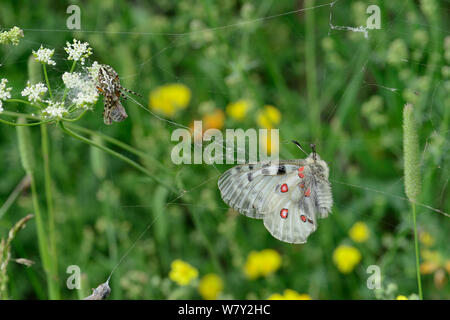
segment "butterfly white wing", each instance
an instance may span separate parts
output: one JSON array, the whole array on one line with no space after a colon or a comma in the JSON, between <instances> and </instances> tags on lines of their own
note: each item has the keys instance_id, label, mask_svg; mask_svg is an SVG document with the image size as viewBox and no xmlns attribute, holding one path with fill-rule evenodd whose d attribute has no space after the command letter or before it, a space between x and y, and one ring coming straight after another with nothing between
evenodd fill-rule
<instances>
[{"instance_id":1,"label":"butterfly white wing","mask_svg":"<svg viewBox=\"0 0 450 320\"><path fill-rule=\"evenodd\" d=\"M287 174L276 191L271 194L267 200L267 206L264 207L267 211L264 215L264 224L268 231L276 238L285 242L298 244L306 242L309 235L317 229L317 222L315 204L315 194L312 187L313 180L310 168L307 166L299 166L296 171Z\"/></svg>"},{"instance_id":2,"label":"butterfly white wing","mask_svg":"<svg viewBox=\"0 0 450 320\"><path fill-rule=\"evenodd\" d=\"M267 163L247 164L234 167L225 172L219 179L218 186L221 192L222 198L228 205L240 213L252 218L263 219L263 207L266 200L280 182L281 177L288 173L296 170L297 165L293 163L287 162L271 163Z\"/></svg>"},{"instance_id":3,"label":"butterfly white wing","mask_svg":"<svg viewBox=\"0 0 450 320\"><path fill-rule=\"evenodd\" d=\"M237 166L225 172L221 177L218 184L224 201L240 213L253 218L264 219L264 225L273 236L279 240L291 243L304 243L310 234L317 229L317 216L321 218L327 217L332 205L331 189L328 180L328 167L321 159L319 165L306 160L293 160L291 161L281 161L277 163L262 163Z\"/></svg>"}]
</instances>

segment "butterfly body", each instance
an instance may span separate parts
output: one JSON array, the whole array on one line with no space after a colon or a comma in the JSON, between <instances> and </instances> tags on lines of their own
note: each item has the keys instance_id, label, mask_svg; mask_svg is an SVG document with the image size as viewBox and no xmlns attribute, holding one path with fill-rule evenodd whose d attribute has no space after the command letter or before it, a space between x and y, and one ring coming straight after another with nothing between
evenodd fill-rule
<instances>
[{"instance_id":1,"label":"butterfly body","mask_svg":"<svg viewBox=\"0 0 450 320\"><path fill-rule=\"evenodd\" d=\"M305 243L309 235L317 229L317 218L326 218L331 211L332 203L331 187L328 180L329 170L327 165L315 152L305 159L289 160L282 160L275 162L271 162L239 165L226 171L219 179L218 185L223 200L231 207L242 214L252 218L263 219L265 226L274 237L280 240L291 243Z\"/></svg>"},{"instance_id":2,"label":"butterfly body","mask_svg":"<svg viewBox=\"0 0 450 320\"><path fill-rule=\"evenodd\" d=\"M117 73L111 66L105 65L101 65L98 72L97 89L105 98L105 104L103 113L104 123L109 125L113 122L120 122L126 119L128 116L124 108L121 103L120 98L126 99L126 94L125 96L124 91L132 93L138 95L136 93L121 86L119 77Z\"/></svg>"}]
</instances>

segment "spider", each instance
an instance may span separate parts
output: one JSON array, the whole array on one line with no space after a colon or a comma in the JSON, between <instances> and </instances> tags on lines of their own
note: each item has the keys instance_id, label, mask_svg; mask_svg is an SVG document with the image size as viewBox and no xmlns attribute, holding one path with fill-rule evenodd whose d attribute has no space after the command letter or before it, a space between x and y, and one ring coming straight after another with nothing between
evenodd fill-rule
<instances>
[{"instance_id":1,"label":"spider","mask_svg":"<svg viewBox=\"0 0 450 320\"><path fill-rule=\"evenodd\" d=\"M111 66L107 65L102 65L99 69L98 75L98 79L96 87L100 94L104 96L106 100L105 101L103 115L105 125L110 125L113 121L120 122L127 118L128 116L124 108L121 103L120 98L121 97L125 99L127 98L123 91L131 93L135 95L140 96L140 95L132 91L121 86L118 74Z\"/></svg>"}]
</instances>

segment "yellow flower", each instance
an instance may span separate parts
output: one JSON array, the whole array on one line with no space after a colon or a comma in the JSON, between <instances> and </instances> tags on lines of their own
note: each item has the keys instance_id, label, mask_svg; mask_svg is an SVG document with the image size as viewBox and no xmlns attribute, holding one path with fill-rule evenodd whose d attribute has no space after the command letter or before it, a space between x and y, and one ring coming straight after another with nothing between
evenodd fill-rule
<instances>
[{"instance_id":1,"label":"yellow flower","mask_svg":"<svg viewBox=\"0 0 450 320\"><path fill-rule=\"evenodd\" d=\"M361 254L358 249L354 247L346 245L340 245L334 250L333 255L333 260L337 267L340 272L345 274L349 273L360 263L361 259Z\"/></svg>"},{"instance_id":2,"label":"yellow flower","mask_svg":"<svg viewBox=\"0 0 450 320\"><path fill-rule=\"evenodd\" d=\"M225 119L225 115L223 111L220 109L215 109L214 111L210 113L203 116L203 130L206 130L212 128L219 129L219 130L223 128Z\"/></svg>"},{"instance_id":3,"label":"yellow flower","mask_svg":"<svg viewBox=\"0 0 450 320\"><path fill-rule=\"evenodd\" d=\"M265 150L267 155L270 155L279 151L279 146L278 141L272 141L271 129L270 131L270 128L267 132L267 136L261 135L260 138L260 147L264 149L262 150Z\"/></svg>"},{"instance_id":4,"label":"yellow flower","mask_svg":"<svg viewBox=\"0 0 450 320\"><path fill-rule=\"evenodd\" d=\"M398 295L396 298L396 300L408 300L408 298L406 296L402 295Z\"/></svg>"},{"instance_id":5,"label":"yellow flower","mask_svg":"<svg viewBox=\"0 0 450 320\"><path fill-rule=\"evenodd\" d=\"M151 91L149 100L150 106L152 110L163 114L167 116L173 116L178 109L182 109L186 108L190 101L191 95L190 89L182 84L168 84L159 87Z\"/></svg>"},{"instance_id":6,"label":"yellow flower","mask_svg":"<svg viewBox=\"0 0 450 320\"><path fill-rule=\"evenodd\" d=\"M431 247L434 243L435 242L434 239L430 233L423 231L425 232L420 232L419 237L420 242L426 246L429 247Z\"/></svg>"},{"instance_id":7,"label":"yellow flower","mask_svg":"<svg viewBox=\"0 0 450 320\"><path fill-rule=\"evenodd\" d=\"M262 110L258 112L257 118L257 122L260 127L268 129L272 129L278 125L280 123L281 119L281 113L278 109L271 105L265 105Z\"/></svg>"},{"instance_id":8,"label":"yellow flower","mask_svg":"<svg viewBox=\"0 0 450 320\"><path fill-rule=\"evenodd\" d=\"M244 271L247 277L251 279L255 279L261 276L266 276L273 273L278 270L281 265L281 257L278 252L272 249L266 249L259 252L253 251L248 255L247 260L244 266Z\"/></svg>"},{"instance_id":9,"label":"yellow flower","mask_svg":"<svg viewBox=\"0 0 450 320\"><path fill-rule=\"evenodd\" d=\"M203 299L210 300L215 300L220 292L223 290L223 282L221 278L217 275L212 273L204 276L200 281L198 289L200 294L203 298Z\"/></svg>"},{"instance_id":10,"label":"yellow flower","mask_svg":"<svg viewBox=\"0 0 450 320\"><path fill-rule=\"evenodd\" d=\"M255 251L253 251L248 255L247 260L244 266L244 271L248 278L253 279L254 279L260 276L259 265L259 253Z\"/></svg>"},{"instance_id":11,"label":"yellow flower","mask_svg":"<svg viewBox=\"0 0 450 320\"><path fill-rule=\"evenodd\" d=\"M268 300L284 300L284 296L278 293L276 293L272 294L272 295L268 297Z\"/></svg>"},{"instance_id":12,"label":"yellow flower","mask_svg":"<svg viewBox=\"0 0 450 320\"><path fill-rule=\"evenodd\" d=\"M226 108L226 113L232 118L240 121L244 119L247 113L250 108L250 102L246 100L242 99L232 103L228 104Z\"/></svg>"},{"instance_id":13,"label":"yellow flower","mask_svg":"<svg viewBox=\"0 0 450 320\"><path fill-rule=\"evenodd\" d=\"M286 289L284 292L284 296L285 300L311 300L311 297L307 294L299 294L299 293L295 291L290 289Z\"/></svg>"},{"instance_id":14,"label":"yellow flower","mask_svg":"<svg viewBox=\"0 0 450 320\"><path fill-rule=\"evenodd\" d=\"M297 292L291 289L286 289L283 295L279 294L280 293L275 293L270 296L269 296L268 300L311 300L311 297L307 294L300 294Z\"/></svg>"},{"instance_id":15,"label":"yellow flower","mask_svg":"<svg viewBox=\"0 0 450 320\"><path fill-rule=\"evenodd\" d=\"M281 265L281 258L280 254L276 251L272 249L265 249L260 252L260 263L261 261L260 269L260 273L264 276L266 276L278 270Z\"/></svg>"},{"instance_id":16,"label":"yellow flower","mask_svg":"<svg viewBox=\"0 0 450 320\"><path fill-rule=\"evenodd\" d=\"M173 281L180 285L187 285L198 276L198 272L196 268L193 267L189 264L179 259L173 261L171 265L171 269L169 274L169 278Z\"/></svg>"},{"instance_id":17,"label":"yellow flower","mask_svg":"<svg viewBox=\"0 0 450 320\"><path fill-rule=\"evenodd\" d=\"M370 231L366 224L362 222L356 222L352 227L349 232L349 235L352 240L359 243L367 241L369 237L370 233Z\"/></svg>"}]
</instances>

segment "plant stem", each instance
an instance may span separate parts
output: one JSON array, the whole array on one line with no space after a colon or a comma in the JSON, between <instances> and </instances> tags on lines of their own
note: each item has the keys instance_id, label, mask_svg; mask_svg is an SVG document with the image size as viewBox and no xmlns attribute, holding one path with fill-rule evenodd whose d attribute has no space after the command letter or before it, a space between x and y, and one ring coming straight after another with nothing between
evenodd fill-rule
<instances>
[{"instance_id":1,"label":"plant stem","mask_svg":"<svg viewBox=\"0 0 450 320\"><path fill-rule=\"evenodd\" d=\"M48 90L49 94L51 99L53 99L52 93L49 82L47 73L45 64L44 63L42 64L43 68L44 75Z\"/></svg>"},{"instance_id":2,"label":"plant stem","mask_svg":"<svg viewBox=\"0 0 450 320\"><path fill-rule=\"evenodd\" d=\"M49 162L50 164L49 156L50 156L48 144L48 133L47 128L44 123L41 127L41 147L43 160L44 170L45 190L48 215L49 241L51 271L51 275L50 275L53 279L51 290L52 292L52 299L59 299L60 295L58 285L58 272L57 251L56 244L55 223L55 219L52 196L52 182Z\"/></svg>"},{"instance_id":3,"label":"plant stem","mask_svg":"<svg viewBox=\"0 0 450 320\"><path fill-rule=\"evenodd\" d=\"M7 116L16 117L20 117L28 119L36 120L40 120L40 118L36 116L33 116L29 114L20 113L16 112L8 111L4 111L0 114Z\"/></svg>"},{"instance_id":4,"label":"plant stem","mask_svg":"<svg viewBox=\"0 0 450 320\"><path fill-rule=\"evenodd\" d=\"M72 118L64 118L64 121L73 122L75 122L79 120L84 116L87 111L88 110L84 110L84 111L77 116L78 117Z\"/></svg>"},{"instance_id":5,"label":"plant stem","mask_svg":"<svg viewBox=\"0 0 450 320\"><path fill-rule=\"evenodd\" d=\"M35 181L34 177L32 172L29 172L31 188L33 206L36 219L36 223L38 240L39 251L41 256L42 262L46 275L49 294L50 299L54 299L52 290L53 286L53 280L50 269L51 269L49 257L48 244L47 238L42 215L41 214Z\"/></svg>"},{"instance_id":6,"label":"plant stem","mask_svg":"<svg viewBox=\"0 0 450 320\"><path fill-rule=\"evenodd\" d=\"M9 209L23 190L29 183L29 179L28 175L25 175L20 182L13 191L8 197L4 203L0 208L0 218L1 220L4 215Z\"/></svg>"},{"instance_id":7,"label":"plant stem","mask_svg":"<svg viewBox=\"0 0 450 320\"><path fill-rule=\"evenodd\" d=\"M412 204L413 221L414 231L415 255L416 257L416 269L418 286L419 296L420 300L423 300L422 286L421 283L419 253L418 234L417 230L416 217L416 206L414 202Z\"/></svg>"},{"instance_id":8,"label":"plant stem","mask_svg":"<svg viewBox=\"0 0 450 320\"><path fill-rule=\"evenodd\" d=\"M34 126L43 124L47 124L48 123L52 121L45 120L47 121L43 121L32 123L23 123L23 124L11 122L6 120L0 119L0 123L3 123L8 125L17 126Z\"/></svg>"},{"instance_id":9,"label":"plant stem","mask_svg":"<svg viewBox=\"0 0 450 320\"><path fill-rule=\"evenodd\" d=\"M8 102L16 102L25 104L41 109L40 107L29 102L21 99L9 99L5 101Z\"/></svg>"}]
</instances>

